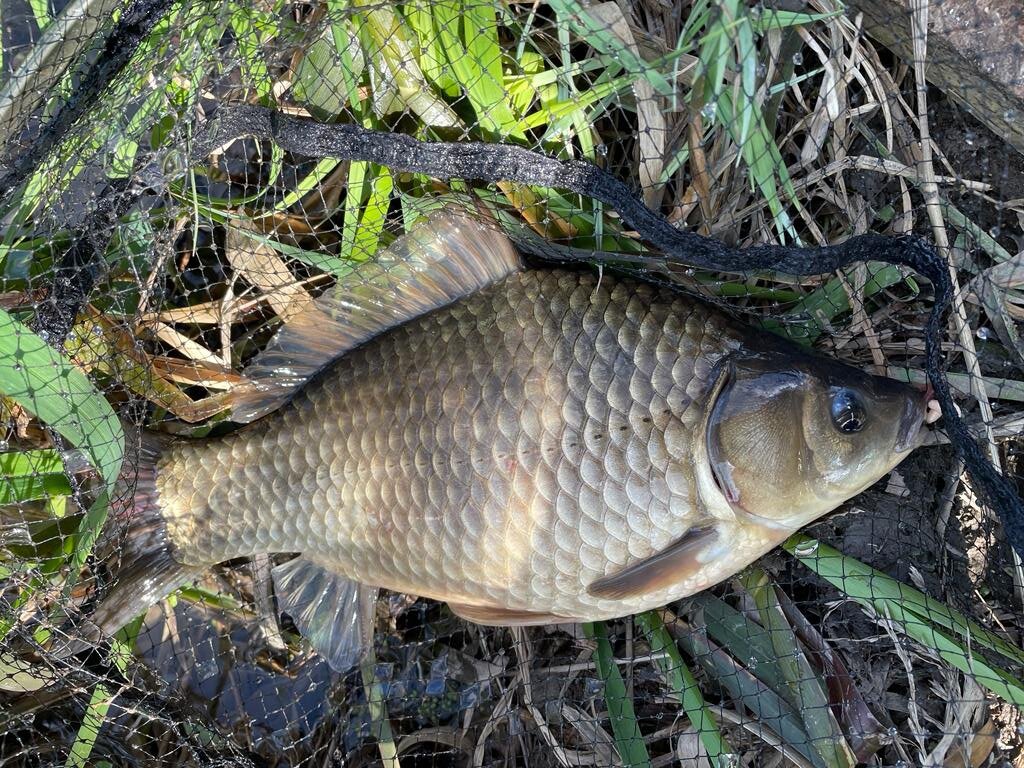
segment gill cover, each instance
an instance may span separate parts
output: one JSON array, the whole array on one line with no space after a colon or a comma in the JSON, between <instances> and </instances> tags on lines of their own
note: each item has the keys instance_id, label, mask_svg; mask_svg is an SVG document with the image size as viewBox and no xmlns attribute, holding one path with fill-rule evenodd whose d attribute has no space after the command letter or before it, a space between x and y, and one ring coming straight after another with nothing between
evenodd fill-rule
<instances>
[{"instance_id":1,"label":"gill cover","mask_svg":"<svg viewBox=\"0 0 1024 768\"><path fill-rule=\"evenodd\" d=\"M735 359L731 357L723 361L718 390L708 422L707 455L718 486L730 504L753 514L765 511L762 501L774 496L784 495L794 480L794 471L804 463L806 447L801 432L794 424L794 418L799 414L804 382L802 374L794 369L775 369L765 357Z\"/></svg>"}]
</instances>

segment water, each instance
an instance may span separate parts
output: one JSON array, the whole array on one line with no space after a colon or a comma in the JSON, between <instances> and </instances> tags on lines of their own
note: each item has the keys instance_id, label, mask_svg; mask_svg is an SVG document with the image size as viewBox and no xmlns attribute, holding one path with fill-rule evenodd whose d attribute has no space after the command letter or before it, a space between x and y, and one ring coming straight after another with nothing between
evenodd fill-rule
<instances>
[{"instance_id":1,"label":"water","mask_svg":"<svg viewBox=\"0 0 1024 768\"><path fill-rule=\"evenodd\" d=\"M818 549L819 545L818 541L812 539L801 541L794 549L794 553L800 557L809 557L815 555Z\"/></svg>"}]
</instances>

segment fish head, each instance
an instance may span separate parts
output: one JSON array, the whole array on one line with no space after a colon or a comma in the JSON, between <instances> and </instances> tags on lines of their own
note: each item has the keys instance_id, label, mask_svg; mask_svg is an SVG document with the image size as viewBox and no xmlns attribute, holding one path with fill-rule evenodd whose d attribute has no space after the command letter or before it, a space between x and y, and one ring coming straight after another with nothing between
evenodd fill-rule
<instances>
[{"instance_id":1,"label":"fish head","mask_svg":"<svg viewBox=\"0 0 1024 768\"><path fill-rule=\"evenodd\" d=\"M886 377L872 375L836 361L788 349L766 349L754 352L738 352L721 360L705 419L705 451L700 451L710 466L704 470L714 481L736 516L771 528L793 530L833 509L879 480L924 440L926 423L938 417L931 393Z\"/></svg>"}]
</instances>

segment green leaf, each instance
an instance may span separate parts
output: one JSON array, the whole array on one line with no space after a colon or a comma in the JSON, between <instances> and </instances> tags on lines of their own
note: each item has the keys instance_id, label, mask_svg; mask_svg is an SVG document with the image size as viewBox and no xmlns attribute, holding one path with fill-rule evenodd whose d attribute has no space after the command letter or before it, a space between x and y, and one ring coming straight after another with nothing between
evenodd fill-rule
<instances>
[{"instance_id":1,"label":"green leaf","mask_svg":"<svg viewBox=\"0 0 1024 768\"><path fill-rule=\"evenodd\" d=\"M830 768L852 768L856 760L831 709L824 683L811 667L793 629L785 618L770 580L762 569L752 568L741 577L741 581L754 600L762 626L765 630L772 648L774 658L783 675L796 711L801 714L812 746Z\"/></svg>"},{"instance_id":2,"label":"green leaf","mask_svg":"<svg viewBox=\"0 0 1024 768\"><path fill-rule=\"evenodd\" d=\"M367 0L359 0L362 14L352 17L354 22L359 22L359 34L365 49L375 54L368 57L374 111L379 115L403 111L407 108L417 115L426 125L437 127L457 127L462 122L448 105L436 94L419 67L415 54L414 35L395 11L385 5L373 5Z\"/></svg>"},{"instance_id":3,"label":"green leaf","mask_svg":"<svg viewBox=\"0 0 1024 768\"><path fill-rule=\"evenodd\" d=\"M969 619L954 609L908 585L803 534L796 534L782 546L791 554L850 598L879 614L897 621L904 632L930 648L959 669L975 677L979 683L1006 700L1019 705L1024 704L1024 684L1006 672L991 665L972 651L973 647L982 647L999 654L1015 663L1024 665L1024 651Z\"/></svg>"},{"instance_id":4,"label":"green leaf","mask_svg":"<svg viewBox=\"0 0 1024 768\"><path fill-rule=\"evenodd\" d=\"M358 107L359 103L358 86L365 68L363 53L357 37L349 24L341 20L332 23L328 29L306 49L297 68L292 88L292 98L315 113L330 118L343 114L348 106Z\"/></svg>"},{"instance_id":5,"label":"green leaf","mask_svg":"<svg viewBox=\"0 0 1024 768\"><path fill-rule=\"evenodd\" d=\"M104 684L97 684L94 689L81 724L65 764L65 768L85 768L89 765L88 761L96 740L114 696Z\"/></svg>"},{"instance_id":6,"label":"green leaf","mask_svg":"<svg viewBox=\"0 0 1024 768\"><path fill-rule=\"evenodd\" d=\"M297 259L321 271L341 278L352 271L352 263L343 259L339 258L322 251L312 251L284 243L248 230L243 230L246 236L272 248L282 255Z\"/></svg>"},{"instance_id":7,"label":"green leaf","mask_svg":"<svg viewBox=\"0 0 1024 768\"><path fill-rule=\"evenodd\" d=\"M362 161L354 161L350 164L346 190L341 248L342 259L362 261L373 256L378 250L393 190L393 178L388 168Z\"/></svg>"},{"instance_id":8,"label":"green leaf","mask_svg":"<svg viewBox=\"0 0 1024 768\"><path fill-rule=\"evenodd\" d=\"M820 21L825 21L842 14L840 9L827 13L810 14L771 8L763 8L758 12L752 13L752 23L757 34L762 35L769 31L807 25Z\"/></svg>"},{"instance_id":9,"label":"green leaf","mask_svg":"<svg viewBox=\"0 0 1024 768\"><path fill-rule=\"evenodd\" d=\"M109 494L120 472L124 449L124 434L120 423L107 402L82 373L27 327L0 309L0 391L13 399L75 446L82 449L106 482L107 490L100 494L81 522L75 541L68 579L63 590L69 592L89 554L107 515Z\"/></svg>"},{"instance_id":10,"label":"green leaf","mask_svg":"<svg viewBox=\"0 0 1024 768\"><path fill-rule=\"evenodd\" d=\"M49 5L49 0L29 0L29 5L38 28L42 33L49 25L52 20Z\"/></svg>"},{"instance_id":11,"label":"green leaf","mask_svg":"<svg viewBox=\"0 0 1024 768\"><path fill-rule=\"evenodd\" d=\"M531 113L521 120L519 125L520 129L531 129L547 123L570 122L576 118L586 118L585 109L600 101L630 88L634 79L627 74L617 78L596 84L591 88L570 98L551 101L545 99L542 108ZM561 132L561 126L555 126L553 133Z\"/></svg>"},{"instance_id":12,"label":"green leaf","mask_svg":"<svg viewBox=\"0 0 1024 768\"><path fill-rule=\"evenodd\" d=\"M342 162L334 158L327 157L319 160L311 171L296 183L294 187L278 202L271 208L259 214L253 218L260 218L284 211L296 204L307 194L318 187L338 166Z\"/></svg>"},{"instance_id":13,"label":"green leaf","mask_svg":"<svg viewBox=\"0 0 1024 768\"><path fill-rule=\"evenodd\" d=\"M71 488L63 470L63 465L57 452L52 450L35 450L31 451L0 453L0 505L36 499L42 499L48 496L71 494Z\"/></svg>"},{"instance_id":14,"label":"green leaf","mask_svg":"<svg viewBox=\"0 0 1024 768\"><path fill-rule=\"evenodd\" d=\"M692 597L692 603L701 609L706 623L709 636L720 644L749 669L753 675L782 697L794 711L796 703L788 687L786 678L779 666L775 650L768 635L768 630L718 597L708 593L702 593Z\"/></svg>"},{"instance_id":15,"label":"green leaf","mask_svg":"<svg viewBox=\"0 0 1024 768\"><path fill-rule=\"evenodd\" d=\"M566 21L587 43L619 64L635 78L640 77L645 78L661 96L671 97L674 93L674 88L657 67L646 62L603 24L591 16L577 0L551 0L550 4L561 19Z\"/></svg>"},{"instance_id":16,"label":"green leaf","mask_svg":"<svg viewBox=\"0 0 1024 768\"><path fill-rule=\"evenodd\" d=\"M0 392L13 399L42 421L56 430L75 447L81 448L111 488L119 473L124 452L124 435L119 421L107 402L80 370L65 359L30 329L0 309Z\"/></svg>"},{"instance_id":17,"label":"green leaf","mask_svg":"<svg viewBox=\"0 0 1024 768\"><path fill-rule=\"evenodd\" d=\"M715 120L725 126L733 140L737 143L740 153L750 172L752 188L759 189L773 215L777 230L782 237L787 233L796 241L797 237L791 218L785 210L778 194L778 187L780 182L791 204L796 207L800 205L784 162L772 135L765 124L763 115L758 108L755 116L753 128L744 143L740 144L736 118L731 93L724 91L718 96Z\"/></svg>"},{"instance_id":18,"label":"green leaf","mask_svg":"<svg viewBox=\"0 0 1024 768\"><path fill-rule=\"evenodd\" d=\"M501 51L498 41L494 5L486 0L442 0L432 4L431 9L437 43L444 54L455 80L461 87L474 111L478 125L485 131L496 134L500 138L509 136L524 138L508 105L501 64Z\"/></svg>"},{"instance_id":19,"label":"green leaf","mask_svg":"<svg viewBox=\"0 0 1024 768\"><path fill-rule=\"evenodd\" d=\"M701 66L699 71L704 80L704 102L711 104L715 104L723 92L726 72L733 69L733 41L734 35L731 28L736 16L737 9L735 0L719 2L719 15L710 26L700 42L698 58Z\"/></svg>"},{"instance_id":20,"label":"green leaf","mask_svg":"<svg viewBox=\"0 0 1024 768\"><path fill-rule=\"evenodd\" d=\"M263 55L264 46L257 26L258 12L244 3L234 4L231 16L231 27L236 39L241 67L244 76L264 104L271 104L273 81Z\"/></svg>"},{"instance_id":21,"label":"green leaf","mask_svg":"<svg viewBox=\"0 0 1024 768\"><path fill-rule=\"evenodd\" d=\"M836 276L795 303L785 314L790 321L766 319L763 324L765 328L789 337L804 344L813 344L829 326L832 320L850 309L849 295L841 280ZM867 262L869 277L863 287L862 296L867 298L903 280L905 276L899 267L878 262ZM848 281L853 270L848 270L844 272Z\"/></svg>"},{"instance_id":22,"label":"green leaf","mask_svg":"<svg viewBox=\"0 0 1024 768\"><path fill-rule=\"evenodd\" d=\"M709 677L745 706L763 724L777 733L783 740L817 768L826 768L821 758L810 746L809 738L798 715L784 698L734 659L730 654L757 661L757 673L764 675L760 658L752 655L743 642L723 642L724 649L713 644L707 637L718 631L715 618L708 613L706 624L702 626L696 625L690 630L676 635L677 641L702 668ZM752 637L763 635L763 629L759 635L751 633Z\"/></svg>"},{"instance_id":23,"label":"green leaf","mask_svg":"<svg viewBox=\"0 0 1024 768\"><path fill-rule=\"evenodd\" d=\"M614 660L605 625L602 621L582 625L586 634L597 642L596 662L599 674L605 685L605 700L618 752L624 766L636 768L650 768L651 762L636 717L632 702L627 693L624 681Z\"/></svg>"},{"instance_id":24,"label":"green leaf","mask_svg":"<svg viewBox=\"0 0 1024 768\"><path fill-rule=\"evenodd\" d=\"M375 676L376 657L371 647L367 657L360 663L360 671L365 693L370 710L372 734L376 741L381 759L381 765L385 768L400 768L398 753L386 706L386 695L383 687Z\"/></svg>"},{"instance_id":25,"label":"green leaf","mask_svg":"<svg viewBox=\"0 0 1024 768\"><path fill-rule=\"evenodd\" d=\"M692 726L696 730L713 765L725 763L723 759L734 752L720 731L714 716L707 707L696 680L683 659L677 646L667 630L660 614L656 610L637 615L636 619L648 636L652 654L660 657L657 663L663 674L668 685L685 710Z\"/></svg>"},{"instance_id":26,"label":"green leaf","mask_svg":"<svg viewBox=\"0 0 1024 768\"><path fill-rule=\"evenodd\" d=\"M312 251L284 243L255 231L246 229L241 230L246 237L268 246L285 256L297 259L321 271L339 277L345 276L351 272L352 266L349 262L323 251ZM199 203L197 199L194 203L197 213L226 227L231 227L232 216L227 212Z\"/></svg>"},{"instance_id":27,"label":"green leaf","mask_svg":"<svg viewBox=\"0 0 1024 768\"><path fill-rule=\"evenodd\" d=\"M339 73L343 81L349 105L356 114L370 111L363 109L363 103L359 90L359 86L365 70L365 63L359 39L351 23L347 23L344 6L348 4L342 0L328 0L328 7L331 13L330 33L334 44L335 53L340 62Z\"/></svg>"},{"instance_id":28,"label":"green leaf","mask_svg":"<svg viewBox=\"0 0 1024 768\"><path fill-rule=\"evenodd\" d=\"M405 6L405 16L416 37L421 52L420 65L424 75L448 97L455 98L461 93L457 82L454 78L448 65L444 49L435 30L432 12L433 4L427 0L415 0Z\"/></svg>"},{"instance_id":29,"label":"green leaf","mask_svg":"<svg viewBox=\"0 0 1024 768\"><path fill-rule=\"evenodd\" d=\"M754 41L753 30L748 18L743 15L736 24L736 41L739 55L740 75L736 100L739 105L738 113L738 126L736 130L736 143L741 146L745 145L752 130L756 114L760 111L756 99L757 86L756 77L758 62L758 54Z\"/></svg>"}]
</instances>

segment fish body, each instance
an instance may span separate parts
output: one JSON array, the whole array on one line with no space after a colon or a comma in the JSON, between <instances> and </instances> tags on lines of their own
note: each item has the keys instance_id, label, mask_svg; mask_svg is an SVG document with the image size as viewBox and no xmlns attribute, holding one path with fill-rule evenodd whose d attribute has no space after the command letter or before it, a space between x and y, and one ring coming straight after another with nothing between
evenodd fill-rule
<instances>
[{"instance_id":1,"label":"fish body","mask_svg":"<svg viewBox=\"0 0 1024 768\"><path fill-rule=\"evenodd\" d=\"M95 618L108 633L150 602L215 563L260 553L298 553L301 557L274 570L279 602L337 669L351 664L368 641L377 587L443 600L464 617L487 624L528 624L607 619L662 605L721 582L807 524L880 478L915 446L927 412L922 392L804 352L774 336L756 332L693 297L627 277L563 269L523 269L503 235L460 219L436 217L354 288L340 288L285 328L261 362L268 383L251 391L253 424L223 438L161 443L140 464L139 490L130 509L128 567ZM347 605L356 618L338 628ZM279 381L287 381L286 396L273 395Z\"/></svg>"},{"instance_id":2,"label":"fish body","mask_svg":"<svg viewBox=\"0 0 1024 768\"><path fill-rule=\"evenodd\" d=\"M242 431L216 441L175 443L157 463L157 490L176 556L184 564L206 565L261 552L296 552L362 583L454 602L586 619L620 616L704 589L756 558L788 533L721 519L722 551L710 552L704 567L671 586L617 600L596 598L586 590L593 582L660 551L713 512L719 501L702 494L692 444L701 421L714 367L727 354L753 342L738 326L703 304L630 280L579 272L530 270L512 275L482 291L379 336L333 364L282 409Z\"/></svg>"}]
</instances>

